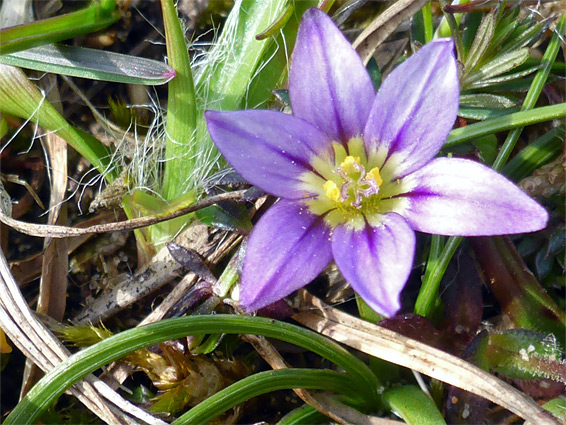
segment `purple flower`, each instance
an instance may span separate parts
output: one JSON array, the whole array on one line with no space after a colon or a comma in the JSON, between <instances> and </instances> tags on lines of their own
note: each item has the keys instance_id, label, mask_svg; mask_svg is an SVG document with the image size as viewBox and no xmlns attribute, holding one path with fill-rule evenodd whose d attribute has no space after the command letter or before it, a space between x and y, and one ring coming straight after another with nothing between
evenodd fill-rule
<instances>
[{"instance_id":1,"label":"purple flower","mask_svg":"<svg viewBox=\"0 0 566 425\"><path fill-rule=\"evenodd\" d=\"M359 57L331 20L317 8L305 13L298 35L289 77L289 90L293 115L267 110L224 112L206 111L206 117L211 138L228 162L249 182L281 199L257 223L249 239L241 280L240 304L248 311L256 310L282 298L313 280L333 259L354 290L378 313L389 317L400 308L399 295L411 271L415 247L415 231L445 235L479 236L529 232L544 228L548 218L545 210L512 183L491 169L469 160L435 157L445 141L457 116L459 96L457 71L452 40L446 39L431 42L396 68L384 82L377 94Z\"/></svg>"}]
</instances>

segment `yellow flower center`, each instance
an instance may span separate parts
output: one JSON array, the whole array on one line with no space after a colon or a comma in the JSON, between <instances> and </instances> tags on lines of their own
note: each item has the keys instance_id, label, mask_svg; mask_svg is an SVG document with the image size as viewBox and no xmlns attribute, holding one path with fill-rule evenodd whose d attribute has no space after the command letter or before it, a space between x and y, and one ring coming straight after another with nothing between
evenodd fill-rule
<instances>
[{"instance_id":1,"label":"yellow flower center","mask_svg":"<svg viewBox=\"0 0 566 425\"><path fill-rule=\"evenodd\" d=\"M378 166L373 168L367 173L365 167L361 164L360 157L355 157L348 155L334 171L341 178L340 186L333 180L328 180L324 183L323 188L325 194L329 200L342 204L346 207L353 207L357 209L361 208L363 199L375 195L379 192L379 188L383 182Z\"/></svg>"},{"instance_id":2,"label":"yellow flower center","mask_svg":"<svg viewBox=\"0 0 566 425\"><path fill-rule=\"evenodd\" d=\"M399 212L407 207L407 199L399 196L410 189L410 185L393 178L391 167L384 166L386 155L382 152L375 152L367 154L361 138L354 138L345 145L338 143L333 143L333 158L327 157L316 157L311 160L313 171L305 173L302 177L302 186L305 191L305 204L313 214L321 215L329 226L333 228L339 225L345 224L355 229L361 229L368 223L373 226L378 226L385 214L391 212Z\"/></svg>"}]
</instances>

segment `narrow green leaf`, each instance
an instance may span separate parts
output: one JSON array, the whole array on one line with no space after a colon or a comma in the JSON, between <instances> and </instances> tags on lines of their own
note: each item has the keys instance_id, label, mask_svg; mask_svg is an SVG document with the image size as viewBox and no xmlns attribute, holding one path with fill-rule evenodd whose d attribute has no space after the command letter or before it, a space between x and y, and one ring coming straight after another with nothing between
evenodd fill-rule
<instances>
[{"instance_id":1,"label":"narrow green leaf","mask_svg":"<svg viewBox=\"0 0 566 425\"><path fill-rule=\"evenodd\" d=\"M527 146L502 168L501 172L510 179L517 182L524 178L529 176L537 169L548 163L558 156L562 151L564 141L566 137L564 126L560 126L553 129L532 143Z\"/></svg>"},{"instance_id":2,"label":"narrow green leaf","mask_svg":"<svg viewBox=\"0 0 566 425\"><path fill-rule=\"evenodd\" d=\"M202 424L207 423L231 408L256 396L278 390L295 388L327 390L345 394L357 394L357 390L347 375L330 370L306 369L294 369L290 368L257 373L239 381L211 396L172 422L172 425Z\"/></svg>"},{"instance_id":3,"label":"narrow green leaf","mask_svg":"<svg viewBox=\"0 0 566 425\"><path fill-rule=\"evenodd\" d=\"M503 50L501 46L513 32L516 29L520 22L519 16L520 8L514 8L509 10L501 9L500 7L500 15L502 10L504 11L498 20L491 43L486 52L486 57L492 57L496 55L504 53L511 50Z\"/></svg>"},{"instance_id":4,"label":"narrow green leaf","mask_svg":"<svg viewBox=\"0 0 566 425\"><path fill-rule=\"evenodd\" d=\"M497 57L486 63L479 69L466 76L462 79L461 84L463 89L468 89L471 84L477 81L485 79L489 79L505 73L517 67L526 61L529 56L529 52L527 48L516 50Z\"/></svg>"},{"instance_id":5,"label":"narrow green leaf","mask_svg":"<svg viewBox=\"0 0 566 425\"><path fill-rule=\"evenodd\" d=\"M462 35L463 47L467 53L471 49L475 36L480 25L483 17L485 13L477 12L473 12L466 15L466 24L462 30Z\"/></svg>"},{"instance_id":6,"label":"narrow green leaf","mask_svg":"<svg viewBox=\"0 0 566 425\"><path fill-rule=\"evenodd\" d=\"M442 415L432 400L416 386L408 385L389 388L383 394L383 399L386 404L395 414L403 419L408 425L444 425L446 423Z\"/></svg>"},{"instance_id":7,"label":"narrow green leaf","mask_svg":"<svg viewBox=\"0 0 566 425\"><path fill-rule=\"evenodd\" d=\"M467 84L467 89L474 89L490 87L498 85L507 82L520 79L524 77L537 71L542 66L538 65L517 72L489 79L483 78L479 80L472 83Z\"/></svg>"},{"instance_id":8,"label":"narrow green leaf","mask_svg":"<svg viewBox=\"0 0 566 425\"><path fill-rule=\"evenodd\" d=\"M497 8L483 18L469 52L464 63L464 69L467 74L473 71L480 62L490 44L495 28L498 10Z\"/></svg>"},{"instance_id":9,"label":"narrow green leaf","mask_svg":"<svg viewBox=\"0 0 566 425\"><path fill-rule=\"evenodd\" d=\"M482 122L471 124L467 126L452 130L444 146L447 147L459 144L473 139L477 137L495 133L519 127L535 124L541 122L562 118L566 116L566 103L553 105L547 106L526 111L515 112L504 116L491 119Z\"/></svg>"},{"instance_id":10,"label":"narrow green leaf","mask_svg":"<svg viewBox=\"0 0 566 425\"><path fill-rule=\"evenodd\" d=\"M509 38L501 47L503 51L510 52L529 45L535 42L541 34L548 26L551 21L550 18L537 23L533 23L533 19L527 19Z\"/></svg>"},{"instance_id":11,"label":"narrow green leaf","mask_svg":"<svg viewBox=\"0 0 566 425\"><path fill-rule=\"evenodd\" d=\"M103 29L115 22L121 17L116 7L116 0L110 0L99 1L95 0L88 7L78 11L47 19L10 27L0 30L0 54L7 54L45 44L57 42Z\"/></svg>"},{"instance_id":12,"label":"narrow green leaf","mask_svg":"<svg viewBox=\"0 0 566 425\"><path fill-rule=\"evenodd\" d=\"M434 35L433 30L432 5L429 1L421 10L420 15L422 19L423 33L423 44L429 43L433 38Z\"/></svg>"},{"instance_id":13,"label":"narrow green leaf","mask_svg":"<svg viewBox=\"0 0 566 425\"><path fill-rule=\"evenodd\" d=\"M108 148L92 136L72 127L45 98L36 86L30 82L21 69L6 65L0 65L0 111L34 122L49 131L55 132L97 169L110 183L117 175L116 171L109 169L111 154Z\"/></svg>"},{"instance_id":14,"label":"narrow green leaf","mask_svg":"<svg viewBox=\"0 0 566 425\"><path fill-rule=\"evenodd\" d=\"M10 54L0 55L0 63L45 72L98 80L129 84L158 85L166 83L175 76L175 71L163 62L107 51L62 45L45 45Z\"/></svg>"},{"instance_id":15,"label":"narrow green leaf","mask_svg":"<svg viewBox=\"0 0 566 425\"><path fill-rule=\"evenodd\" d=\"M506 109L517 105L517 100L512 99L508 96L499 95L482 93L476 94L462 94L460 97L460 106L475 107L498 109Z\"/></svg>"},{"instance_id":16,"label":"narrow green leaf","mask_svg":"<svg viewBox=\"0 0 566 425\"><path fill-rule=\"evenodd\" d=\"M489 108L475 107L461 106L458 112L458 116L464 118L478 121L482 121L490 119L507 115L512 112L517 112L521 109L518 106L506 109L495 109Z\"/></svg>"},{"instance_id":17,"label":"narrow green leaf","mask_svg":"<svg viewBox=\"0 0 566 425\"><path fill-rule=\"evenodd\" d=\"M73 355L46 374L30 391L6 418L3 424L10 425L22 423L34 423L38 416L62 394L65 390L91 372L138 349L169 340L173 340L190 335L196 335L220 333L231 333L235 334L246 333L276 338L305 348L333 362L343 369L348 375L347 379L353 380L359 392L365 395L364 399L369 403L376 405L378 398L377 391L378 383L376 377L363 362L339 345L317 333L287 323L265 318L219 314L215 315L192 316L165 320L138 328L128 330L104 340Z\"/></svg>"},{"instance_id":18,"label":"narrow green leaf","mask_svg":"<svg viewBox=\"0 0 566 425\"><path fill-rule=\"evenodd\" d=\"M197 113L195 92L189 55L182 28L174 5L173 0L161 0L169 63L177 74L176 78L169 83L168 88L169 95L168 100L166 128L166 159L173 159L167 162L166 160L161 195L167 200L173 200L183 192L185 180L190 173L190 169L184 169L189 164L176 158L193 157L195 153L193 148L194 142L193 138L197 120Z\"/></svg>"},{"instance_id":19,"label":"narrow green leaf","mask_svg":"<svg viewBox=\"0 0 566 425\"><path fill-rule=\"evenodd\" d=\"M414 311L421 316L429 318L433 315L435 303L438 297L438 290L443 276L453 255L463 239L462 237L450 237L442 248L443 236L433 235L431 251L428 261L432 263L430 267L430 273L428 266L426 275L416 301Z\"/></svg>"}]
</instances>

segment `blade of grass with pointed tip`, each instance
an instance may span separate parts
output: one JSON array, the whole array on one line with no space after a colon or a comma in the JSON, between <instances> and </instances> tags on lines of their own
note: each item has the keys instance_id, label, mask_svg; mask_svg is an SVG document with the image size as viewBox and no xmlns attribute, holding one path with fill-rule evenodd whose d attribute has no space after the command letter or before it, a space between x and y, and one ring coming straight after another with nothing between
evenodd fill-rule
<instances>
[{"instance_id":1,"label":"blade of grass with pointed tip","mask_svg":"<svg viewBox=\"0 0 566 425\"><path fill-rule=\"evenodd\" d=\"M468 125L468 126L452 130L444 146L447 147L459 144L473 139L482 136L512 129L551 120L562 118L566 116L566 102L554 105L541 107L529 110L516 112L499 117Z\"/></svg>"},{"instance_id":2,"label":"blade of grass with pointed tip","mask_svg":"<svg viewBox=\"0 0 566 425\"><path fill-rule=\"evenodd\" d=\"M465 76L462 81L462 87L467 89L474 83L495 77L505 73L524 63L529 58L529 50L525 48L520 49L509 52L495 58L483 65L480 69Z\"/></svg>"},{"instance_id":3,"label":"blade of grass with pointed tip","mask_svg":"<svg viewBox=\"0 0 566 425\"><path fill-rule=\"evenodd\" d=\"M109 169L110 159L110 150L95 138L71 126L46 99L36 86L32 84L22 71L18 68L6 65L0 65L0 111L36 123L47 130L55 132L97 169L110 183L116 176L115 171Z\"/></svg>"},{"instance_id":4,"label":"blade of grass with pointed tip","mask_svg":"<svg viewBox=\"0 0 566 425\"><path fill-rule=\"evenodd\" d=\"M468 73L475 69L480 62L488 48L493 37L497 19L498 11L499 10L495 9L483 18L479 27L474 40L464 62L464 70Z\"/></svg>"},{"instance_id":5,"label":"blade of grass with pointed tip","mask_svg":"<svg viewBox=\"0 0 566 425\"><path fill-rule=\"evenodd\" d=\"M154 60L102 50L62 45L45 45L26 50L0 56L0 63L45 72L77 77L128 84L157 85L166 83L175 76L175 71L164 63Z\"/></svg>"},{"instance_id":6,"label":"blade of grass with pointed tip","mask_svg":"<svg viewBox=\"0 0 566 425\"><path fill-rule=\"evenodd\" d=\"M80 35L90 33L105 28L118 20L120 15L116 8L116 0L103 0L101 1L94 1L86 8L77 11L47 19L10 27L0 30L0 54L7 54L37 46L57 42Z\"/></svg>"},{"instance_id":7,"label":"blade of grass with pointed tip","mask_svg":"<svg viewBox=\"0 0 566 425\"><path fill-rule=\"evenodd\" d=\"M164 21L168 60L170 64L177 74L176 78L168 84L168 100L166 129L166 159L171 159L165 163L165 167L161 194L167 200L173 200L183 192L177 190L184 185L188 170L184 169L187 164L181 159L193 156L192 148L194 133L197 121L197 112L194 86L189 55L184 35L174 4L172 0L161 0L162 12Z\"/></svg>"},{"instance_id":8,"label":"blade of grass with pointed tip","mask_svg":"<svg viewBox=\"0 0 566 425\"><path fill-rule=\"evenodd\" d=\"M557 24L555 32L542 58L542 67L537 73L531 85L521 108L523 112L535 111L534 107L547 80L552 66L560 49L566 27L566 16L562 16ZM494 170L500 170L506 163L514 148L523 129L523 126L516 126L508 135L493 166Z\"/></svg>"}]
</instances>

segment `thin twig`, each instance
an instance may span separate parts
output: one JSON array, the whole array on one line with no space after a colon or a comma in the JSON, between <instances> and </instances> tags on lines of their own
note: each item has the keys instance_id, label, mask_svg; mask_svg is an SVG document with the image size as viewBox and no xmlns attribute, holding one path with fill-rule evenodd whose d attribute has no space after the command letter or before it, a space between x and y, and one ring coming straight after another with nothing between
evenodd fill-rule
<instances>
[{"instance_id":1,"label":"thin twig","mask_svg":"<svg viewBox=\"0 0 566 425\"><path fill-rule=\"evenodd\" d=\"M51 225L44 225L27 223L13 219L6 215L0 208L0 221L17 231L32 236L40 237L59 238L74 237L89 234L126 231L145 227L176 218L227 200L237 200L242 198L247 190L239 190L225 193L205 198L190 205L166 215L160 216L146 216L118 222L101 224L83 228Z\"/></svg>"}]
</instances>

